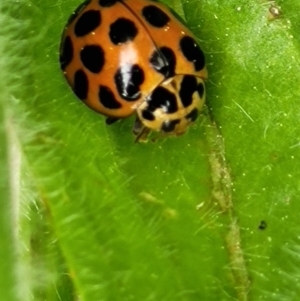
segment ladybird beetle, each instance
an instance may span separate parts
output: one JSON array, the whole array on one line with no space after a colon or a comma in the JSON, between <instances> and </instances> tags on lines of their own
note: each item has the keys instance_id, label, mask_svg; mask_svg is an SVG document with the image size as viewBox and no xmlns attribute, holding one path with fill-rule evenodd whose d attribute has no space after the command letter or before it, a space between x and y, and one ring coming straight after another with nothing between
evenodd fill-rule
<instances>
[{"instance_id":1,"label":"ladybird beetle","mask_svg":"<svg viewBox=\"0 0 300 301\"><path fill-rule=\"evenodd\" d=\"M198 113L205 100L205 90L204 81L207 77L204 55L190 30L176 18L169 8L160 3L148 0L88 0L81 4L70 17L64 30L62 37L60 51L60 64L67 81L78 98L95 111L107 116L106 123L110 124L120 119L136 114L136 121L132 132L137 136L136 140L145 139L151 130L173 135L183 134L191 123L197 119Z\"/></svg>"}]
</instances>

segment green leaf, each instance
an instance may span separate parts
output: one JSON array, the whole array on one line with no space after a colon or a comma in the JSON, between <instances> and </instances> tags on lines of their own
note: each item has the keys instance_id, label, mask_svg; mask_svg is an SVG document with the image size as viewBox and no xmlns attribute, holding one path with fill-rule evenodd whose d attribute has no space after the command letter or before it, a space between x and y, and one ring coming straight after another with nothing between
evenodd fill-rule
<instances>
[{"instance_id":1,"label":"green leaf","mask_svg":"<svg viewBox=\"0 0 300 301\"><path fill-rule=\"evenodd\" d=\"M138 144L133 143L131 129L134 118L106 127L102 117L86 108L71 92L62 75L58 60L60 37L67 18L79 3L75 1L44 1L0 3L0 59L1 73L0 120L3 125L0 134L3 145L1 149L1 236L3 240L1 263L1 280L0 295L9 300L97 300L223 300L296 300L300 292L298 267L299 263L298 206L299 192L299 115L298 104L300 92L299 15L300 4L293 0L286 2L232 1L164 1L185 19L206 54L209 77L207 84L207 106L196 125L184 136Z\"/></svg>"},{"instance_id":2,"label":"green leaf","mask_svg":"<svg viewBox=\"0 0 300 301\"><path fill-rule=\"evenodd\" d=\"M14 200L10 194L9 185L9 180L14 181L12 174L10 179L9 167L10 159L9 161L8 146L9 148L8 138L5 131L9 131L9 125L5 121L5 115L3 106L0 106L0 121L3 126L0 129L0 138L1 142L0 153L0 231L1 243L0 254L1 258L0 271L0 289L1 295L4 300L11 301L17 300L17 296L14 291L15 289L16 268L14 264L16 257L16 251L14 247L13 226L13 212L17 204L12 203Z\"/></svg>"}]
</instances>

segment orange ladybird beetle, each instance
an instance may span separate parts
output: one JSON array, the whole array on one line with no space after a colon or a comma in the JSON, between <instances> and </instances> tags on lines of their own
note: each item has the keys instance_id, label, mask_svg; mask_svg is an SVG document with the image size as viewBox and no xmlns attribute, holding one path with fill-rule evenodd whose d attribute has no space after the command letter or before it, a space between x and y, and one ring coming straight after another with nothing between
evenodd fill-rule
<instances>
[{"instance_id":1,"label":"orange ladybird beetle","mask_svg":"<svg viewBox=\"0 0 300 301\"><path fill-rule=\"evenodd\" d=\"M136 140L145 139L150 131L158 131L165 134L178 135L183 134L191 123L197 119L199 110L203 105L205 98L205 90L204 81L207 77L204 54L190 30L183 25L166 6L157 2L148 0L88 0L81 4L70 17L63 32L60 50L60 65L69 84L78 98L95 111L107 116L106 123L110 124L120 119L136 114L136 121L133 128L133 132L136 136Z\"/></svg>"}]
</instances>

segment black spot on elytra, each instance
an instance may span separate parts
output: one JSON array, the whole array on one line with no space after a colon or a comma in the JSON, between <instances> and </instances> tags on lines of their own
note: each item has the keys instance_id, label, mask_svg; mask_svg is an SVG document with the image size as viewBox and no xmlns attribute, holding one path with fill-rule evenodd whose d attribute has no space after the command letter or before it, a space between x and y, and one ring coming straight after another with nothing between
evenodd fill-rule
<instances>
[{"instance_id":1,"label":"black spot on elytra","mask_svg":"<svg viewBox=\"0 0 300 301\"><path fill-rule=\"evenodd\" d=\"M194 67L195 71L199 71L203 69L205 65L205 59L203 51L200 48L196 42L193 38L188 36L184 36L180 41L180 47L182 51L182 52L186 59L194 64Z\"/></svg>"},{"instance_id":2,"label":"black spot on elytra","mask_svg":"<svg viewBox=\"0 0 300 301\"><path fill-rule=\"evenodd\" d=\"M192 97L194 93L197 89L197 81L195 76L189 75L185 75L181 83L181 85L179 93L180 98L184 107L187 107L191 105L193 100Z\"/></svg>"},{"instance_id":3,"label":"black spot on elytra","mask_svg":"<svg viewBox=\"0 0 300 301\"><path fill-rule=\"evenodd\" d=\"M175 120L171 120L173 121L168 120L164 121L161 127L161 130L164 132L170 132L174 131L175 127L180 121L181 120L177 119Z\"/></svg>"},{"instance_id":4,"label":"black spot on elytra","mask_svg":"<svg viewBox=\"0 0 300 301\"><path fill-rule=\"evenodd\" d=\"M203 97L205 91L204 84L203 83L199 83L197 87L198 95L199 93L200 98L204 98Z\"/></svg>"},{"instance_id":5,"label":"black spot on elytra","mask_svg":"<svg viewBox=\"0 0 300 301\"><path fill-rule=\"evenodd\" d=\"M117 1L118 3L118 0L99 0L99 5L103 7L109 7L113 6Z\"/></svg>"},{"instance_id":6,"label":"black spot on elytra","mask_svg":"<svg viewBox=\"0 0 300 301\"><path fill-rule=\"evenodd\" d=\"M74 32L76 36L81 37L86 35L90 33L96 29L101 23L101 17L100 10L88 10L81 15L77 21L74 28Z\"/></svg>"},{"instance_id":7,"label":"black spot on elytra","mask_svg":"<svg viewBox=\"0 0 300 301\"><path fill-rule=\"evenodd\" d=\"M118 109L122 107L122 105L118 102L113 93L108 87L104 86L100 86L98 95L100 103L106 108L111 109Z\"/></svg>"},{"instance_id":8,"label":"black spot on elytra","mask_svg":"<svg viewBox=\"0 0 300 301\"><path fill-rule=\"evenodd\" d=\"M78 15L91 1L92 0L88 0L84 2L79 5L73 13L72 13L67 22L67 25L65 26L69 26L75 19Z\"/></svg>"},{"instance_id":9,"label":"black spot on elytra","mask_svg":"<svg viewBox=\"0 0 300 301\"><path fill-rule=\"evenodd\" d=\"M175 72L176 62L176 57L173 50L167 47L161 47L160 50L163 55L166 59L168 63L168 72L167 77L171 77L174 76Z\"/></svg>"},{"instance_id":10,"label":"black spot on elytra","mask_svg":"<svg viewBox=\"0 0 300 301\"><path fill-rule=\"evenodd\" d=\"M160 51L156 50L155 50L151 56L149 62L150 60L150 63L153 68L153 69L162 74L165 76L168 74L168 66L167 62L165 58Z\"/></svg>"},{"instance_id":11,"label":"black spot on elytra","mask_svg":"<svg viewBox=\"0 0 300 301\"><path fill-rule=\"evenodd\" d=\"M161 28L167 25L167 24L170 20L169 16L163 11L161 9L154 5L150 5L148 6L147 6L142 9L142 13L147 22L151 25L155 27Z\"/></svg>"},{"instance_id":12,"label":"black spot on elytra","mask_svg":"<svg viewBox=\"0 0 300 301\"><path fill-rule=\"evenodd\" d=\"M191 112L186 115L185 118L188 119L193 122L198 118L198 109L196 108L194 108Z\"/></svg>"},{"instance_id":13,"label":"black spot on elytra","mask_svg":"<svg viewBox=\"0 0 300 301\"><path fill-rule=\"evenodd\" d=\"M87 45L81 50L80 55L81 60L84 66L90 71L94 73L98 73L102 70L104 63L105 59L104 58L104 52L102 48L98 45Z\"/></svg>"},{"instance_id":14,"label":"black spot on elytra","mask_svg":"<svg viewBox=\"0 0 300 301\"><path fill-rule=\"evenodd\" d=\"M73 44L71 38L68 36L67 36L62 43L60 57L60 61L61 69L64 70L69 64L72 61L73 57Z\"/></svg>"},{"instance_id":15,"label":"black spot on elytra","mask_svg":"<svg viewBox=\"0 0 300 301\"><path fill-rule=\"evenodd\" d=\"M176 57L172 49L171 49L167 47L162 47L157 50L155 50L150 59L150 63L153 68L158 72L162 74L165 78L174 76L175 72L176 64Z\"/></svg>"},{"instance_id":16,"label":"black spot on elytra","mask_svg":"<svg viewBox=\"0 0 300 301\"><path fill-rule=\"evenodd\" d=\"M165 88L160 86L158 86L147 99L148 105L147 111L148 110L152 112L159 108L163 109L164 112L169 113L173 113L177 112L178 108L178 107L175 95Z\"/></svg>"},{"instance_id":17,"label":"black spot on elytra","mask_svg":"<svg viewBox=\"0 0 300 301\"><path fill-rule=\"evenodd\" d=\"M147 120L151 121L155 120L155 118L152 112L151 112L147 110L143 110L142 113L142 117Z\"/></svg>"},{"instance_id":18,"label":"black spot on elytra","mask_svg":"<svg viewBox=\"0 0 300 301\"><path fill-rule=\"evenodd\" d=\"M86 73L82 70L81 69L77 71L76 72L74 76L74 85L73 90L79 99L83 100L87 98L88 90L88 79Z\"/></svg>"},{"instance_id":19,"label":"black spot on elytra","mask_svg":"<svg viewBox=\"0 0 300 301\"><path fill-rule=\"evenodd\" d=\"M129 101L133 101L139 98L140 96L140 85L144 82L145 78L144 72L137 64L131 65L127 64L118 69L114 77L116 86L119 94L122 98Z\"/></svg>"},{"instance_id":20,"label":"black spot on elytra","mask_svg":"<svg viewBox=\"0 0 300 301\"><path fill-rule=\"evenodd\" d=\"M120 18L110 25L110 29L109 34L111 40L113 44L117 45L120 44L125 43L134 39L138 33L138 30L133 21L130 20L125 18Z\"/></svg>"}]
</instances>

